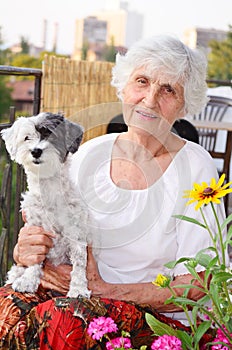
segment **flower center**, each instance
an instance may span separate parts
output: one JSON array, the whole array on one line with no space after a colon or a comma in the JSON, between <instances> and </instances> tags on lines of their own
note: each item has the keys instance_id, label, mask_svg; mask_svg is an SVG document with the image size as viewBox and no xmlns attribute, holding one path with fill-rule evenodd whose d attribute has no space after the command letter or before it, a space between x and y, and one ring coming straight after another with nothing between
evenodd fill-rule
<instances>
[{"instance_id":1,"label":"flower center","mask_svg":"<svg viewBox=\"0 0 232 350\"><path fill-rule=\"evenodd\" d=\"M206 187L203 192L203 194L207 196L208 195L209 195L213 194L214 190L210 187Z\"/></svg>"}]
</instances>

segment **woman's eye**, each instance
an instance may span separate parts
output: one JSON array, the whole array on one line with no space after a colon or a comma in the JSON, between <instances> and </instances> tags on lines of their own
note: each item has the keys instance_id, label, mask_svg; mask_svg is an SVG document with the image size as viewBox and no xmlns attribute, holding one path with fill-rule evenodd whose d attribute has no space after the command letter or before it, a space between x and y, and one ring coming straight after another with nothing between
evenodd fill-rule
<instances>
[{"instance_id":1,"label":"woman's eye","mask_svg":"<svg viewBox=\"0 0 232 350\"><path fill-rule=\"evenodd\" d=\"M164 85L162 90L166 93L169 94L173 94L174 95L175 94L175 90L169 85Z\"/></svg>"},{"instance_id":2,"label":"woman's eye","mask_svg":"<svg viewBox=\"0 0 232 350\"><path fill-rule=\"evenodd\" d=\"M137 81L140 85L143 85L147 83L147 80L144 78L138 78Z\"/></svg>"}]
</instances>

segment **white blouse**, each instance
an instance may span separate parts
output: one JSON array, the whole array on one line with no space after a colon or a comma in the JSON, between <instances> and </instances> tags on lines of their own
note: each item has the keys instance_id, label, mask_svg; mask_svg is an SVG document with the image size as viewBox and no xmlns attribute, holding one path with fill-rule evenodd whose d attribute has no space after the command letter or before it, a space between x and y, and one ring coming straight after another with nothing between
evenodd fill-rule
<instances>
[{"instance_id":1,"label":"white blouse","mask_svg":"<svg viewBox=\"0 0 232 350\"><path fill-rule=\"evenodd\" d=\"M199 250L212 245L207 231L193 224L179 220L173 217L174 214L184 214L202 221L199 210L194 210L195 204L186 206L187 199L183 198L184 190L190 190L195 182L200 183L204 181L210 183L211 177L218 178L216 167L210 155L200 145L187 141L183 148L179 151L160 179L147 189L141 190L128 190L117 187L112 181L110 175L110 164L113 144L118 134L107 134L91 140L83 144L79 149L77 153L72 156L71 177L75 184L79 194L88 206L91 219L91 231L95 254L101 276L105 281L113 283L128 283L149 282L153 281L158 273L178 275L188 273L184 265L179 265L172 271L166 268L163 264L184 257L194 257ZM206 206L204 210L213 229L215 224L212 218L210 206ZM221 219L224 215L224 205L217 205L218 214ZM198 271L204 269L199 267Z\"/></svg>"}]
</instances>

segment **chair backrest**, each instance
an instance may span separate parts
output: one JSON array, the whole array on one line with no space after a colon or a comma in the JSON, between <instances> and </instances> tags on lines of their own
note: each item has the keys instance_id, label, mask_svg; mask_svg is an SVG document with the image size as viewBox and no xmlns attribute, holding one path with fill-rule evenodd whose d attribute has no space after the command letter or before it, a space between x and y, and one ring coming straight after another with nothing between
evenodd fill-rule
<instances>
[{"instance_id":1,"label":"chair backrest","mask_svg":"<svg viewBox=\"0 0 232 350\"><path fill-rule=\"evenodd\" d=\"M215 146L216 146L218 131L217 129L211 129L197 128L199 135L199 144L205 148L210 153L213 158L223 160L223 165L218 170L220 176L224 172L226 175L226 181L229 181L230 177L230 165L231 155L232 141L231 134L227 131L225 151L217 151ZM193 119L197 120L217 122L222 122L225 115L230 107L232 111L232 98L223 97L219 96L208 96L209 100L205 108L198 114L193 116ZM225 204L226 212L228 215L228 208L229 204L228 195L225 198Z\"/></svg>"},{"instance_id":2,"label":"chair backrest","mask_svg":"<svg viewBox=\"0 0 232 350\"><path fill-rule=\"evenodd\" d=\"M186 139L196 143L199 143L199 138L197 129L188 121L184 119L178 119L174 124L172 128L172 131L178 135ZM116 133L125 132L129 129L125 123L123 118L123 114L120 114L112 118L107 127L107 134L112 133Z\"/></svg>"},{"instance_id":3,"label":"chair backrest","mask_svg":"<svg viewBox=\"0 0 232 350\"><path fill-rule=\"evenodd\" d=\"M193 116L193 119L198 120L206 121L218 122L222 121L229 107L232 107L232 99L224 97L216 96L208 96L209 100L206 106L200 113ZM210 152L214 152L215 148L218 130L198 128L199 142L204 148Z\"/></svg>"},{"instance_id":4,"label":"chair backrest","mask_svg":"<svg viewBox=\"0 0 232 350\"><path fill-rule=\"evenodd\" d=\"M123 114L120 114L112 118L107 126L107 134L112 133L118 133L125 132L129 129L128 128L124 121Z\"/></svg>"},{"instance_id":5,"label":"chair backrest","mask_svg":"<svg viewBox=\"0 0 232 350\"><path fill-rule=\"evenodd\" d=\"M199 143L199 137L198 132L195 126L191 124L191 122L185 119L178 119L180 120L176 120L174 124L173 123L172 131L181 137L187 140L197 143Z\"/></svg>"}]
</instances>

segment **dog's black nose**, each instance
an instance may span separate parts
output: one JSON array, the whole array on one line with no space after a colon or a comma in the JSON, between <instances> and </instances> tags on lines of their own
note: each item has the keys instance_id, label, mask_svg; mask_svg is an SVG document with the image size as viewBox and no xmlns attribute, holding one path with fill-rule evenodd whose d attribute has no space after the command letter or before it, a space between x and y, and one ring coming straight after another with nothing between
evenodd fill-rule
<instances>
[{"instance_id":1,"label":"dog's black nose","mask_svg":"<svg viewBox=\"0 0 232 350\"><path fill-rule=\"evenodd\" d=\"M41 156L42 152L43 151L39 148L36 148L32 150L31 153L33 157L37 159Z\"/></svg>"}]
</instances>

